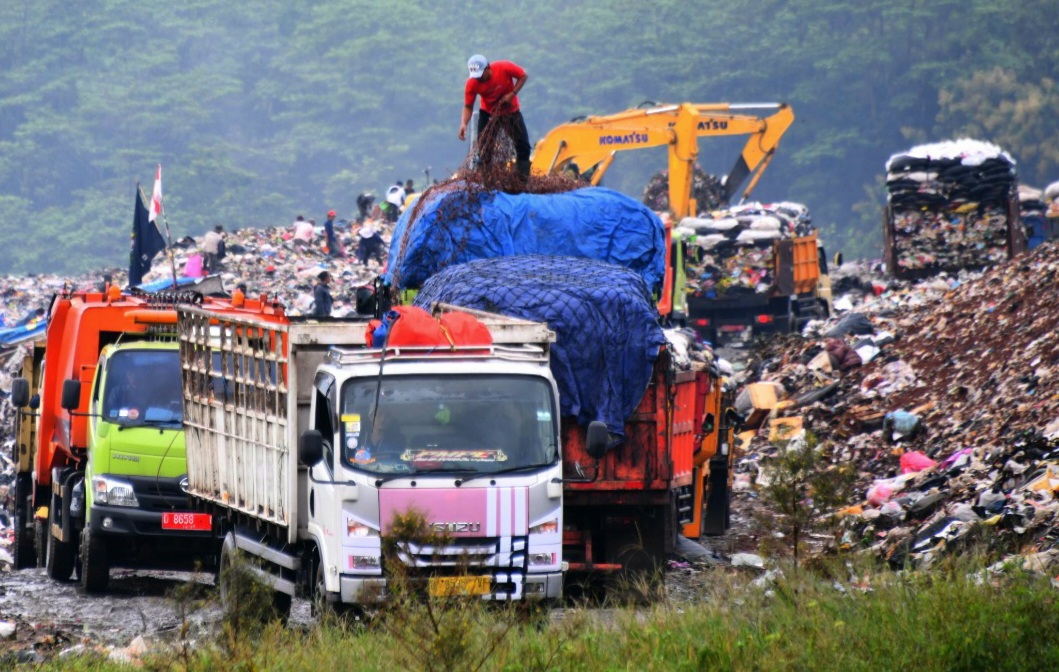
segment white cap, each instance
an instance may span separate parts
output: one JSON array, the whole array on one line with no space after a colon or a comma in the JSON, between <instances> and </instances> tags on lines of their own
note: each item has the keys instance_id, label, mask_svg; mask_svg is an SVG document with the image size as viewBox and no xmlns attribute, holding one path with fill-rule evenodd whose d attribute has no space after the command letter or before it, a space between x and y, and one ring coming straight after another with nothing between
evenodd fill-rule
<instances>
[{"instance_id":1,"label":"white cap","mask_svg":"<svg viewBox=\"0 0 1059 672\"><path fill-rule=\"evenodd\" d=\"M481 77L489 63L487 59L482 54L474 54L468 61L467 65L469 73L469 78L477 79Z\"/></svg>"}]
</instances>

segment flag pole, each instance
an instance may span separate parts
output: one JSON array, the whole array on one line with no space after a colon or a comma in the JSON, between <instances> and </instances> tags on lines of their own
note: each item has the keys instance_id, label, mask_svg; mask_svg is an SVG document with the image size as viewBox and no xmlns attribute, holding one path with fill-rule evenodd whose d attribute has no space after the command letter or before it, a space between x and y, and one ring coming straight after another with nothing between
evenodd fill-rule
<instances>
[{"instance_id":1,"label":"flag pole","mask_svg":"<svg viewBox=\"0 0 1059 672\"><path fill-rule=\"evenodd\" d=\"M166 254L169 259L171 268L173 287L174 291L177 287L177 279L174 254L170 232L167 220L165 216L164 206L161 206L161 212L165 230L166 246ZM144 201L149 202L141 185L138 182L137 186ZM158 229L157 222L153 222L157 231Z\"/></svg>"},{"instance_id":2,"label":"flag pole","mask_svg":"<svg viewBox=\"0 0 1059 672\"><path fill-rule=\"evenodd\" d=\"M173 290L175 291L178 287L176 267L169 225L165 213L164 207L163 205L161 212L164 225L167 246L166 250L170 263L173 282Z\"/></svg>"}]
</instances>

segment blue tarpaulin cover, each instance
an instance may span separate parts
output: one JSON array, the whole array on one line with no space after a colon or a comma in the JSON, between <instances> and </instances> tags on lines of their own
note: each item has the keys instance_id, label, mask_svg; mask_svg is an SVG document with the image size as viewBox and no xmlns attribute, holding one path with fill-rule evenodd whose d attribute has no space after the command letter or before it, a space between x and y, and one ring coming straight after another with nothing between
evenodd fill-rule
<instances>
[{"instance_id":1,"label":"blue tarpaulin cover","mask_svg":"<svg viewBox=\"0 0 1059 672\"><path fill-rule=\"evenodd\" d=\"M551 353L551 369L559 390L562 416L575 416L580 425L601 419L612 433L623 437L625 421L638 405L650 382L653 366L665 339L647 284L634 271L593 260L539 255L527 255L474 261L449 267L426 281L414 304L426 308L438 301L545 323L557 334Z\"/></svg>"},{"instance_id":2,"label":"blue tarpaulin cover","mask_svg":"<svg viewBox=\"0 0 1059 672\"><path fill-rule=\"evenodd\" d=\"M539 195L467 190L450 190L424 194L421 206L407 210L398 222L390 245L389 264L384 279L397 289L418 288L429 278L445 267L477 259L530 254L555 255L594 259L631 269L642 277L651 291L661 286L665 270L665 236L662 221L648 207L625 195L606 188L590 187L563 193ZM414 224L410 219L418 211Z\"/></svg>"},{"instance_id":3,"label":"blue tarpaulin cover","mask_svg":"<svg viewBox=\"0 0 1059 672\"><path fill-rule=\"evenodd\" d=\"M47 320L39 319L41 320L33 320L25 324L0 330L0 346L14 345L25 341L44 337L47 325Z\"/></svg>"}]
</instances>

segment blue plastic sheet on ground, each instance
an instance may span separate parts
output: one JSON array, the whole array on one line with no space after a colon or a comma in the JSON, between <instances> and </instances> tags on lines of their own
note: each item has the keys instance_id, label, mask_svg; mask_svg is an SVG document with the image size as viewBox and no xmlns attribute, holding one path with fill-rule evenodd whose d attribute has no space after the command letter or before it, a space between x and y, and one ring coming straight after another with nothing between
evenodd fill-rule
<instances>
[{"instance_id":1,"label":"blue plastic sheet on ground","mask_svg":"<svg viewBox=\"0 0 1059 672\"><path fill-rule=\"evenodd\" d=\"M500 192L449 190L432 195L428 192L408 235L410 221L417 208L408 209L397 223L390 246L389 263L384 279L397 289L420 288L427 279L446 267L478 259L531 254L554 255L593 259L630 269L640 275L652 291L661 285L665 270L665 236L663 224L654 212L634 199L609 189L594 187L556 194L538 195L528 194L512 195Z\"/></svg>"},{"instance_id":2,"label":"blue plastic sheet on ground","mask_svg":"<svg viewBox=\"0 0 1059 672\"><path fill-rule=\"evenodd\" d=\"M536 255L528 255L474 261L444 269L425 283L414 304L426 308L438 301L545 323L557 334L551 353L551 369L559 390L561 415L575 417L580 426L597 419L606 423L610 432L623 437L625 420L634 412L649 385L656 357L666 342L647 285L637 274L624 268L592 260Z\"/></svg>"}]
</instances>

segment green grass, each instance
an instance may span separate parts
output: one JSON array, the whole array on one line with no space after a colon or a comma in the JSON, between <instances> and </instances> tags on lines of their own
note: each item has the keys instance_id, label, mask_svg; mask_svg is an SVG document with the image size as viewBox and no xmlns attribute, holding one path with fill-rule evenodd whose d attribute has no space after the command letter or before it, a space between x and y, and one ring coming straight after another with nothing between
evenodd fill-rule
<instances>
[{"instance_id":1,"label":"green grass","mask_svg":"<svg viewBox=\"0 0 1059 672\"><path fill-rule=\"evenodd\" d=\"M1020 574L978 581L967 567L932 570L932 574L900 573L836 565L826 572L787 569L787 575L764 586L751 585L752 576L719 569L704 575L702 589L692 598L637 608L567 609L542 624L512 610L468 602L430 605L407 602L386 611L364 629L350 628L335 622L303 631L274 624L252 632L228 631L214 642L201 643L190 656L160 655L144 660L143 670L385 670L797 670L830 670L878 672L888 670L1059 670L1059 590L1045 579ZM103 662L53 660L42 669L129 669ZM838 583L827 574L857 575L857 579Z\"/></svg>"}]
</instances>

